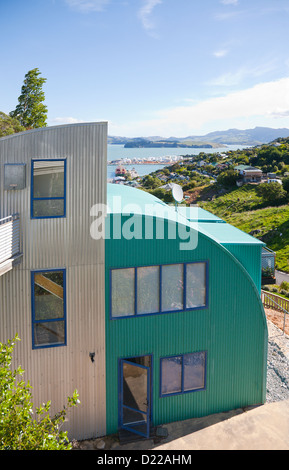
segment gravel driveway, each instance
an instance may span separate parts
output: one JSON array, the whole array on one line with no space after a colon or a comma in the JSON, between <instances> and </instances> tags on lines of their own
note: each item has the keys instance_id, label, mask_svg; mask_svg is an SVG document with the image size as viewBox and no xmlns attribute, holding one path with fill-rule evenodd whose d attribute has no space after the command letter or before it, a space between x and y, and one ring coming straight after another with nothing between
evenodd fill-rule
<instances>
[{"instance_id":1,"label":"gravel driveway","mask_svg":"<svg viewBox=\"0 0 289 470\"><path fill-rule=\"evenodd\" d=\"M289 399L289 336L285 334L270 321L267 321L268 327L268 346L267 369L267 392L266 397L267 403L277 402L277 401Z\"/></svg>"}]
</instances>

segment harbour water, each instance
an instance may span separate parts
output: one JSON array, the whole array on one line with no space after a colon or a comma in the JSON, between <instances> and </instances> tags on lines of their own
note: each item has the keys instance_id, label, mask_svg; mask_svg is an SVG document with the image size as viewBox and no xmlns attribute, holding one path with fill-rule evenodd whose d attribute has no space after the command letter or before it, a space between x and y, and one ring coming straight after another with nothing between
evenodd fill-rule
<instances>
[{"instance_id":1,"label":"harbour water","mask_svg":"<svg viewBox=\"0 0 289 470\"><path fill-rule=\"evenodd\" d=\"M130 159L136 158L142 160L146 160L150 158L154 158L157 159L162 157L171 156L197 155L202 152L207 153L223 153L230 150L234 150L248 148L248 146L234 145L212 149L204 148L193 149L187 148L124 148L124 145L118 145L108 144L108 153L107 157L108 161L118 160L127 158ZM140 176L143 176L159 169L163 168L171 163L166 163L165 165L153 164L146 164L144 165L140 164L124 165L127 170L134 168ZM107 178L109 179L114 178L117 165L107 165Z\"/></svg>"}]
</instances>

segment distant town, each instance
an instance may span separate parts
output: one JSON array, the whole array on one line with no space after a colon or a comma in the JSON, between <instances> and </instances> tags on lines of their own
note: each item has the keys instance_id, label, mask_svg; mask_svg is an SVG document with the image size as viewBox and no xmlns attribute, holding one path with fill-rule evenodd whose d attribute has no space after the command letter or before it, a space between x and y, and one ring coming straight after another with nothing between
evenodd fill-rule
<instances>
[{"instance_id":1,"label":"distant town","mask_svg":"<svg viewBox=\"0 0 289 470\"><path fill-rule=\"evenodd\" d=\"M182 156L165 156L161 157L149 157L145 159L137 158L125 158L109 161L108 161L107 165L136 165L141 164L139 165L144 165L149 164L147 165L158 164L158 165L165 164L163 165L172 164L180 161L184 159L183 158Z\"/></svg>"}]
</instances>

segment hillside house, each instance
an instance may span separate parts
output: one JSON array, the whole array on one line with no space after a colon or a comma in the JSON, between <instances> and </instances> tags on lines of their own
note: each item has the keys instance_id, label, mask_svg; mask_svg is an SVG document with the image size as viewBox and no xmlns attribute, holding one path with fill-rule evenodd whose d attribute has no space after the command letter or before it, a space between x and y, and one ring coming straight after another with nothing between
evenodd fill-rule
<instances>
[{"instance_id":1,"label":"hillside house","mask_svg":"<svg viewBox=\"0 0 289 470\"><path fill-rule=\"evenodd\" d=\"M121 429L147 437L152 426L264 402L266 393L266 371L267 327L263 306L260 298L261 284L261 252L264 244L205 211L198 208L179 208L179 213L148 193L123 186L108 185L108 208L105 248L106 292L106 371L107 433L113 433Z\"/></svg>"},{"instance_id":2,"label":"hillside house","mask_svg":"<svg viewBox=\"0 0 289 470\"><path fill-rule=\"evenodd\" d=\"M269 183L273 183L277 182L278 184L282 185L282 179L274 173L267 173L267 178L266 182Z\"/></svg>"},{"instance_id":3,"label":"hillside house","mask_svg":"<svg viewBox=\"0 0 289 470\"><path fill-rule=\"evenodd\" d=\"M0 219L19 214L20 228L11 223L6 240L9 269L0 276L0 341L4 342L18 334L22 340L15 350L14 366L21 365L32 386L35 406L51 399L53 411L59 411L76 388L79 392L81 404L69 414L66 426L70 438L83 439L101 436L122 430L148 437L152 427L169 422L216 413L246 406L264 403L266 394L267 325L260 296L262 243L207 212L194 207L175 209L146 192L124 185L106 184L107 123L88 123L53 127L24 132L0 139ZM11 243L15 229L15 242Z\"/></svg>"},{"instance_id":4,"label":"hillside house","mask_svg":"<svg viewBox=\"0 0 289 470\"><path fill-rule=\"evenodd\" d=\"M239 165L235 167L235 170L239 172L240 178L239 182L240 180L243 184L250 183L261 183L262 181L262 170L256 168L251 166L245 165Z\"/></svg>"}]
</instances>

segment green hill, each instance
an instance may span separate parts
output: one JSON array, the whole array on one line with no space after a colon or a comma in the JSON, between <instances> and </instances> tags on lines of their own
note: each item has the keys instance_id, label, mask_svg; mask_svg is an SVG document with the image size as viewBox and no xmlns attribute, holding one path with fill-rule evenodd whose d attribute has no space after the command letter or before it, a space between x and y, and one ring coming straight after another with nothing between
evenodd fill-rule
<instances>
[{"instance_id":1,"label":"green hill","mask_svg":"<svg viewBox=\"0 0 289 470\"><path fill-rule=\"evenodd\" d=\"M258 194L257 186L248 184L240 188L235 189L219 197L212 201L204 202L198 204L205 209L220 217L227 222L247 233L254 232L254 236L264 241L269 248L276 252L276 267L282 271L289 272L289 205L271 206Z\"/></svg>"},{"instance_id":2,"label":"green hill","mask_svg":"<svg viewBox=\"0 0 289 470\"><path fill-rule=\"evenodd\" d=\"M139 138L135 138L137 139L132 139L128 142L125 143L124 148L192 148L190 149L197 148L208 148L212 149L222 147L226 147L222 144L219 144L211 142L199 141L184 140L182 141L178 140L174 141L169 141L165 139L157 141L152 141L145 139Z\"/></svg>"},{"instance_id":3,"label":"green hill","mask_svg":"<svg viewBox=\"0 0 289 470\"><path fill-rule=\"evenodd\" d=\"M152 174L152 185L148 186L145 178L143 182L144 190L158 190L157 196L165 200L170 194L161 186L165 183L177 183L182 186L187 204L196 204L227 221L227 222L248 233L252 233L267 244L267 246L276 252L276 265L278 269L289 273L289 138L279 138L274 142L256 147L233 151L226 151L222 154L202 152L198 155L186 155L183 162L167 167ZM264 174L273 173L282 181L282 186L277 183L247 184L240 187L236 186L237 174L234 167L241 164L253 166L259 168Z\"/></svg>"}]
</instances>

